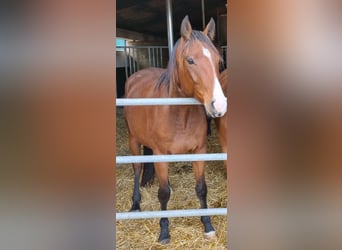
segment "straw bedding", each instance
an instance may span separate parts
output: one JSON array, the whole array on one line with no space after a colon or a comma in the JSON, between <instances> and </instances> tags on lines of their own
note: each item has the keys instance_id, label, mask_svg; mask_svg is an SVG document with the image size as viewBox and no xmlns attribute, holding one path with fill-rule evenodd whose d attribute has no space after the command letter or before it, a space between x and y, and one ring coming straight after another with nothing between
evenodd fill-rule
<instances>
[{"instance_id":1,"label":"straw bedding","mask_svg":"<svg viewBox=\"0 0 342 250\"><path fill-rule=\"evenodd\" d=\"M203 234L203 226L199 217L189 217L169 218L170 224L169 228L171 237L170 243L166 245L162 245L157 242L159 234L159 218L155 219L125 220L116 222L116 249L223 249L227 249L227 218L223 216L211 216L213 226L216 230L216 239L209 241L204 239ZM199 208L199 202L195 193L195 182L190 162L181 162L179 163L170 163L169 172L169 176L173 192L168 205L168 209L188 209ZM226 171L221 160L212 162L206 162L206 180L208 188L208 194L207 198L209 208L215 208L226 207L227 203L227 184ZM131 199L133 187L133 170L131 164L116 165L116 212L127 212L131 206ZM116 155L131 155L128 148L127 131L123 116L123 107L117 107ZM142 197L141 208L144 211L160 211L160 205L157 197L158 185L156 177L154 183L151 187L140 188ZM214 124L212 124L212 134L208 139L208 152L220 152L220 149Z\"/></svg>"}]
</instances>

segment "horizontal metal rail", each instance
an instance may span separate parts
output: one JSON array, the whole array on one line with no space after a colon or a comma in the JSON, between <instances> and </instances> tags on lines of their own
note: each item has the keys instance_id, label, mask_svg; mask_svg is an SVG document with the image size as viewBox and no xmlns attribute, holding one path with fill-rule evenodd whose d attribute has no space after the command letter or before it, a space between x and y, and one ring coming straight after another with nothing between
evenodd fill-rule
<instances>
[{"instance_id":1,"label":"horizontal metal rail","mask_svg":"<svg viewBox=\"0 0 342 250\"><path fill-rule=\"evenodd\" d=\"M122 212L116 213L116 220L141 219L169 217L180 217L203 216L220 215L227 216L227 208L210 208L208 209L198 209L176 210L154 211L132 212ZM134 156L116 156L116 164L138 163L151 162L171 162L194 161L202 161L227 160L227 153L213 153L211 154L187 154L165 155L156 155ZM123 98L116 98L116 106L133 106L156 105L201 105L200 102L193 98Z\"/></svg>"},{"instance_id":2,"label":"horizontal metal rail","mask_svg":"<svg viewBox=\"0 0 342 250\"><path fill-rule=\"evenodd\" d=\"M225 153L213 153L209 154L186 154L164 155L150 155L128 156L116 156L116 163L119 164L137 163L152 162L174 162L195 161L220 161L227 160L227 154Z\"/></svg>"},{"instance_id":3,"label":"horizontal metal rail","mask_svg":"<svg viewBox=\"0 0 342 250\"><path fill-rule=\"evenodd\" d=\"M194 98L117 98L116 101L116 106L136 106L155 105L202 105L199 101Z\"/></svg>"},{"instance_id":4,"label":"horizontal metal rail","mask_svg":"<svg viewBox=\"0 0 342 250\"><path fill-rule=\"evenodd\" d=\"M151 218L172 217L184 217L205 216L217 215L226 216L227 214L227 208L209 208L207 209L197 209L175 210L153 211L131 212L122 212L116 213L116 220L141 219Z\"/></svg>"}]
</instances>

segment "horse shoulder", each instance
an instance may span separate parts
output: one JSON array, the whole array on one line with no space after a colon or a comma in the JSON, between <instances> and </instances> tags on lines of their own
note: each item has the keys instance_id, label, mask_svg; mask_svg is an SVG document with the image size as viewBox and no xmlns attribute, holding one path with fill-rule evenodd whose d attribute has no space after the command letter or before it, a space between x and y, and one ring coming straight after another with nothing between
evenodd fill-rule
<instances>
[{"instance_id":1,"label":"horse shoulder","mask_svg":"<svg viewBox=\"0 0 342 250\"><path fill-rule=\"evenodd\" d=\"M127 79L125 88L126 90L126 97L129 98L140 98L153 97L153 93L158 80L163 72L165 71L165 69L157 68L146 68L148 69L144 69L137 72L132 75Z\"/></svg>"}]
</instances>

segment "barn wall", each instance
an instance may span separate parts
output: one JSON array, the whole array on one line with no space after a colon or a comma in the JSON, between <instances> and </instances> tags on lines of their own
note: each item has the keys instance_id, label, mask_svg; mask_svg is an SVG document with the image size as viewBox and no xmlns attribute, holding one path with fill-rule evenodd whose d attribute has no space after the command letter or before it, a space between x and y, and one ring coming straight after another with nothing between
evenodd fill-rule
<instances>
[{"instance_id":1,"label":"barn wall","mask_svg":"<svg viewBox=\"0 0 342 250\"><path fill-rule=\"evenodd\" d=\"M117 36L122 38L127 39L126 46L167 46L167 40L154 36L141 33L117 28ZM126 77L125 65L127 58L124 51L116 51L116 70L117 78L116 82L117 90L117 97L123 97L125 85ZM135 66L133 71L150 67L150 63L147 48L140 48L134 51L132 49L129 55ZM167 66L168 58L168 48L162 50L162 56L156 50L154 52L158 58L158 64L155 64L156 66L164 68ZM128 70L129 72L129 65Z\"/></svg>"}]
</instances>

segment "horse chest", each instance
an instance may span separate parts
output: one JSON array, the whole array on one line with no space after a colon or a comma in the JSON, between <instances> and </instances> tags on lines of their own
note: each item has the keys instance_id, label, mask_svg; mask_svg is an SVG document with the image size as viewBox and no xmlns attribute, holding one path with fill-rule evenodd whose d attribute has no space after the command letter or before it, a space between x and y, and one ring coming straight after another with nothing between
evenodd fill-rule
<instances>
[{"instance_id":1,"label":"horse chest","mask_svg":"<svg viewBox=\"0 0 342 250\"><path fill-rule=\"evenodd\" d=\"M192 151L197 148L202 147L206 140L206 122L204 114L196 108L191 110L183 109L177 110L171 109L171 112L166 115L162 112L158 112L158 122L153 129L154 133L153 134L155 143L158 144L159 150L164 152L173 153L183 153L187 152Z\"/></svg>"}]
</instances>

